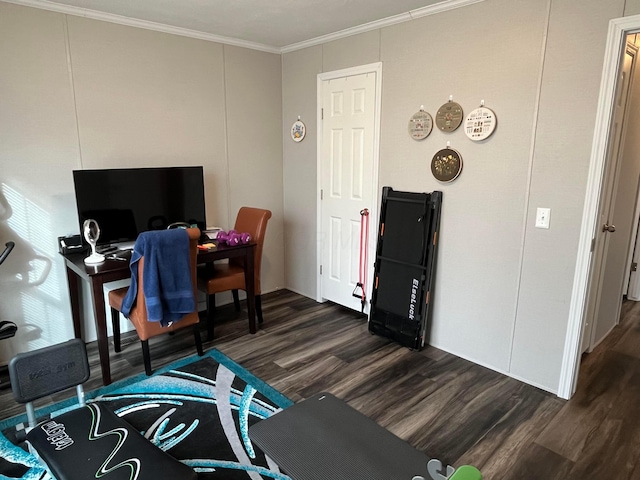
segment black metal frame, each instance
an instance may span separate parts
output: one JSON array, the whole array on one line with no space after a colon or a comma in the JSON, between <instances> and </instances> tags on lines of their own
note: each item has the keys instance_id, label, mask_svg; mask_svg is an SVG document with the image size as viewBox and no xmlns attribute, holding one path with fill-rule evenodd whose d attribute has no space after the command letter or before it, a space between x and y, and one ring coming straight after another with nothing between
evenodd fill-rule
<instances>
[{"instance_id":1,"label":"black metal frame","mask_svg":"<svg viewBox=\"0 0 640 480\"><path fill-rule=\"evenodd\" d=\"M443 192L421 193L395 191L386 185L383 189L380 216L380 222L374 269L373 288L369 320L369 332L393 339L403 345L413 349L422 349L427 341L427 329L430 318L433 295L437 245Z\"/></svg>"}]
</instances>

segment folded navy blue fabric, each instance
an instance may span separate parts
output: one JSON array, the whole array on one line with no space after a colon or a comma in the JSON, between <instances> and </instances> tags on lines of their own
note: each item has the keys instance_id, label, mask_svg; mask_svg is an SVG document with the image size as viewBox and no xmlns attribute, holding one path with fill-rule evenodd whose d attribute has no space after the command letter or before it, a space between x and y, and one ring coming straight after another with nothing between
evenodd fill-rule
<instances>
[{"instance_id":1,"label":"folded navy blue fabric","mask_svg":"<svg viewBox=\"0 0 640 480\"><path fill-rule=\"evenodd\" d=\"M131 278L131 283L122 305L122 313L128 318L137 296L138 266L139 259L144 256L144 271L143 285L149 321L160 322L162 326L167 326L181 318L186 314L195 311L195 303L190 262L189 239L187 231L183 229L171 229L144 232L139 235L135 244L130 262Z\"/></svg>"}]
</instances>

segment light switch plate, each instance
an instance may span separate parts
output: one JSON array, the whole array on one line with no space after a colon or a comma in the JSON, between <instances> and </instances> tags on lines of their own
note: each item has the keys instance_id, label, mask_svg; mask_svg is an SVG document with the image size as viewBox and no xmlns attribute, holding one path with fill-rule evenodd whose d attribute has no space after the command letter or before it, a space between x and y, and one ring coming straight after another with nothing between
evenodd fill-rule
<instances>
[{"instance_id":1,"label":"light switch plate","mask_svg":"<svg viewBox=\"0 0 640 480\"><path fill-rule=\"evenodd\" d=\"M536 228L540 228L549 229L550 221L550 208L537 208L536 219L536 225L535 223Z\"/></svg>"}]
</instances>

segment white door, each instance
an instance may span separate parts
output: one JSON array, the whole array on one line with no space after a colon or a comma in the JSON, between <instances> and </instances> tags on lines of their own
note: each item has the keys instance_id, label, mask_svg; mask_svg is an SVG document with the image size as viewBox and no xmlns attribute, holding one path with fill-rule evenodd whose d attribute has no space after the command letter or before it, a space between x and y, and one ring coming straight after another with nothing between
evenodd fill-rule
<instances>
[{"instance_id":1,"label":"white door","mask_svg":"<svg viewBox=\"0 0 640 480\"><path fill-rule=\"evenodd\" d=\"M612 120L607 172L603 193L603 203L601 207L596 237L594 256L594 276L592 280L592 292L589 305L590 312L583 337L583 351L591 350L602 341L618 322L621 308L624 283L628 276L626 269L634 221L634 212L638 179L624 174L623 153L627 108L637 49L632 45L627 45L619 81L619 85Z\"/></svg>"},{"instance_id":2,"label":"white door","mask_svg":"<svg viewBox=\"0 0 640 480\"><path fill-rule=\"evenodd\" d=\"M320 161L320 180L321 200L320 204L321 298L355 310L361 310L361 299L354 297L354 290L360 279L361 210L369 209L369 243L366 247L368 262L365 278L367 313L370 288L375 240L370 233L375 231L376 219L371 216L377 211L373 202L377 200L374 169L377 162L376 131L377 108L376 90L377 72L362 74L322 80L320 95L322 106Z\"/></svg>"}]
</instances>

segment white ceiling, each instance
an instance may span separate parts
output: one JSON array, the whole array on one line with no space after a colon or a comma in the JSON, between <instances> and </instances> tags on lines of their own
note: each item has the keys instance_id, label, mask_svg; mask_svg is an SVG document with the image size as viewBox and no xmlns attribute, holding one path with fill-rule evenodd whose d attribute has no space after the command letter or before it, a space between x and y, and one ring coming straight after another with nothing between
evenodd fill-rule
<instances>
[{"instance_id":1,"label":"white ceiling","mask_svg":"<svg viewBox=\"0 0 640 480\"><path fill-rule=\"evenodd\" d=\"M276 52L289 51L333 38L337 38L453 8L480 0L148 0L3 0L9 2L66 13L169 32Z\"/></svg>"}]
</instances>

